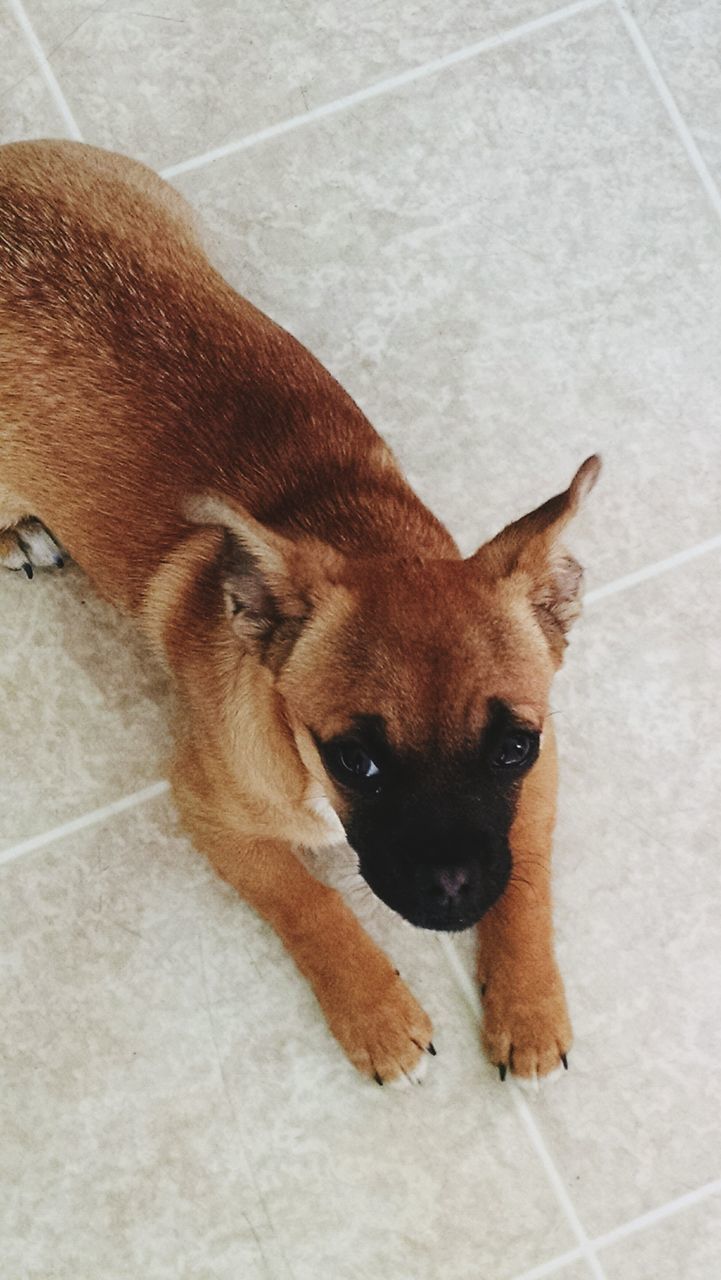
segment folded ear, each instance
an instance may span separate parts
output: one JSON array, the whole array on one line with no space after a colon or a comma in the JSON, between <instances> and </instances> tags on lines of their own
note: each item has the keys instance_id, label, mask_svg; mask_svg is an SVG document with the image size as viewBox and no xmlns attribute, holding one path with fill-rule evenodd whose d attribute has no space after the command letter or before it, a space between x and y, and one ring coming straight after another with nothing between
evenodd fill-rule
<instances>
[{"instance_id":1,"label":"folded ear","mask_svg":"<svg viewBox=\"0 0 721 1280\"><path fill-rule=\"evenodd\" d=\"M593 455L581 465L567 490L550 499L541 506L505 528L492 540L480 548L471 559L484 573L494 578L509 578L516 575L525 582L536 613L552 645L560 657L569 627L579 614L583 569L559 542L561 534L595 484L601 469L600 457Z\"/></svg>"},{"instance_id":2,"label":"folded ear","mask_svg":"<svg viewBox=\"0 0 721 1280\"><path fill-rule=\"evenodd\" d=\"M333 549L312 538L289 539L266 527L243 510L233 507L215 496L193 498L185 513L193 523L220 526L225 534L219 562L227 617L234 632L249 651L255 652L275 670L284 662L301 631L331 584L339 579L344 558Z\"/></svg>"}]
</instances>

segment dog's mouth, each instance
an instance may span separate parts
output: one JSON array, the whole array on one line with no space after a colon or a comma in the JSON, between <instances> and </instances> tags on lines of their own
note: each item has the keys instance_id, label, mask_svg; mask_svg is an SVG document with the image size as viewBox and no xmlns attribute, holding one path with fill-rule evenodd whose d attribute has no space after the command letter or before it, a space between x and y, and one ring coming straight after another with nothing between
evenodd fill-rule
<instances>
[{"instance_id":1,"label":"dog's mouth","mask_svg":"<svg viewBox=\"0 0 721 1280\"><path fill-rule=\"evenodd\" d=\"M416 913L407 911L397 912L409 923L415 927L433 932L463 932L475 926L483 916L488 908L484 908L479 912L464 914L460 913L444 914L436 912L422 911Z\"/></svg>"},{"instance_id":2,"label":"dog's mouth","mask_svg":"<svg viewBox=\"0 0 721 1280\"><path fill-rule=\"evenodd\" d=\"M434 882L430 887L426 883L418 884L419 877L406 878L377 874L374 869L360 867L361 874L374 894L397 914L415 927L438 932L461 932L472 928L501 897L510 880L510 858L508 864L495 868L492 875L474 879L470 877L460 886L453 884L453 874L447 878L455 892L443 891L443 887Z\"/></svg>"}]
</instances>

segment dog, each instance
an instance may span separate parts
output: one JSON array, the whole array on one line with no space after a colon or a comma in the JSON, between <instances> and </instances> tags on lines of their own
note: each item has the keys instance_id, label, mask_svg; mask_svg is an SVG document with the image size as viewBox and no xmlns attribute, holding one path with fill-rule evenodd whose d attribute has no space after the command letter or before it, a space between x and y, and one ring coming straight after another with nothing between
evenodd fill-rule
<instances>
[{"instance_id":1,"label":"dog","mask_svg":"<svg viewBox=\"0 0 721 1280\"><path fill-rule=\"evenodd\" d=\"M419 1079L433 1049L430 1019L339 893L309 872L305 854L346 841L372 894L421 930L477 930L485 1050L502 1077L542 1078L566 1065L572 1034L553 945L550 868L558 773L548 694L580 605L582 571L560 538L598 477L599 459L587 458L566 490L510 525L468 558L404 480L390 450L346 392L302 345L234 291L206 257L191 209L176 191L136 161L74 142L42 141L0 147L0 564L19 572L61 565L65 548L103 596L132 616L175 679L181 710L171 782L178 810L197 848L279 934L320 1003L330 1029L358 1071L379 1083Z\"/></svg>"}]
</instances>

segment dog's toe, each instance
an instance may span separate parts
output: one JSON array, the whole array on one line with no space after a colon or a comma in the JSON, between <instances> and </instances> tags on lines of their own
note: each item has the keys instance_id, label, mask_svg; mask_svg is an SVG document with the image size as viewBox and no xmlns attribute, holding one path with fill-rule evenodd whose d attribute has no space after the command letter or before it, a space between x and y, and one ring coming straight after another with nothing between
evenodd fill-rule
<instances>
[{"instance_id":1,"label":"dog's toe","mask_svg":"<svg viewBox=\"0 0 721 1280\"><path fill-rule=\"evenodd\" d=\"M28 519L19 526L17 532L19 542L26 552L31 563L37 568L62 568L64 563L64 555L60 547L52 536L38 520Z\"/></svg>"},{"instance_id":2,"label":"dog's toe","mask_svg":"<svg viewBox=\"0 0 721 1280\"><path fill-rule=\"evenodd\" d=\"M344 1012L342 1018L331 1021L331 1027L353 1063L363 1073L380 1085L392 1085L403 1088L421 1083L427 1071L429 1059L436 1052L431 1042L432 1030L430 1020L398 975L393 974L391 981L371 1002Z\"/></svg>"},{"instance_id":3,"label":"dog's toe","mask_svg":"<svg viewBox=\"0 0 721 1280\"><path fill-rule=\"evenodd\" d=\"M542 1088L558 1080L564 1073L564 1068L561 1065L543 1075L539 1076L536 1072L531 1076L526 1077L518 1075L514 1076L516 1084L525 1091L534 1094L538 1094Z\"/></svg>"},{"instance_id":4,"label":"dog's toe","mask_svg":"<svg viewBox=\"0 0 721 1280\"><path fill-rule=\"evenodd\" d=\"M509 992L499 984L489 983L483 996L484 1016L482 1035L487 1057L496 1065L502 1082L509 1073L517 1083L531 1092L538 1092L540 1086L558 1078L567 1068L567 1054L572 1037L562 986L554 982L546 992L536 991L523 1000L513 990Z\"/></svg>"},{"instance_id":5,"label":"dog's toe","mask_svg":"<svg viewBox=\"0 0 721 1280\"><path fill-rule=\"evenodd\" d=\"M41 523L32 517L20 522L17 526L0 533L0 566L13 571L23 571L28 578L32 578L34 568L62 568L65 561L64 553L59 545Z\"/></svg>"},{"instance_id":6,"label":"dog's toe","mask_svg":"<svg viewBox=\"0 0 721 1280\"><path fill-rule=\"evenodd\" d=\"M28 579L33 577L33 569L26 553L21 546L13 530L0 533L0 566L12 571L24 571Z\"/></svg>"},{"instance_id":7,"label":"dog's toe","mask_svg":"<svg viewBox=\"0 0 721 1280\"><path fill-rule=\"evenodd\" d=\"M421 1057L415 1066L403 1069L402 1074L388 1081L389 1085L393 1088L400 1089L405 1089L422 1083L427 1073L428 1065L428 1061L427 1057Z\"/></svg>"}]
</instances>

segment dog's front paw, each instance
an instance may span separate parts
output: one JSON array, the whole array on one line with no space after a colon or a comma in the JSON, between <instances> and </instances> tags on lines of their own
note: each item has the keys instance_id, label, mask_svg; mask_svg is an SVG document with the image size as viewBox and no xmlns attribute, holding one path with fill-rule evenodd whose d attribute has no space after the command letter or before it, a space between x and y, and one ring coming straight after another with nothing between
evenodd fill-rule
<instances>
[{"instance_id":1,"label":"dog's front paw","mask_svg":"<svg viewBox=\"0 0 721 1280\"><path fill-rule=\"evenodd\" d=\"M513 982L513 977L499 974L488 977L482 988L484 1014L482 1036L484 1048L491 1062L499 1068L500 1078L504 1080L509 1069L521 1084L527 1084L532 1087L555 1076L567 1063L567 1055L572 1042L572 1032L561 978L557 972L545 983L525 988Z\"/></svg>"},{"instance_id":2,"label":"dog's front paw","mask_svg":"<svg viewBox=\"0 0 721 1280\"><path fill-rule=\"evenodd\" d=\"M395 974L392 980L370 998L329 1017L331 1029L351 1061L359 1071L380 1084L406 1085L421 1082L427 1069L427 1054L435 1055L435 1049L431 1042L432 1030L430 1019L400 978Z\"/></svg>"}]
</instances>

